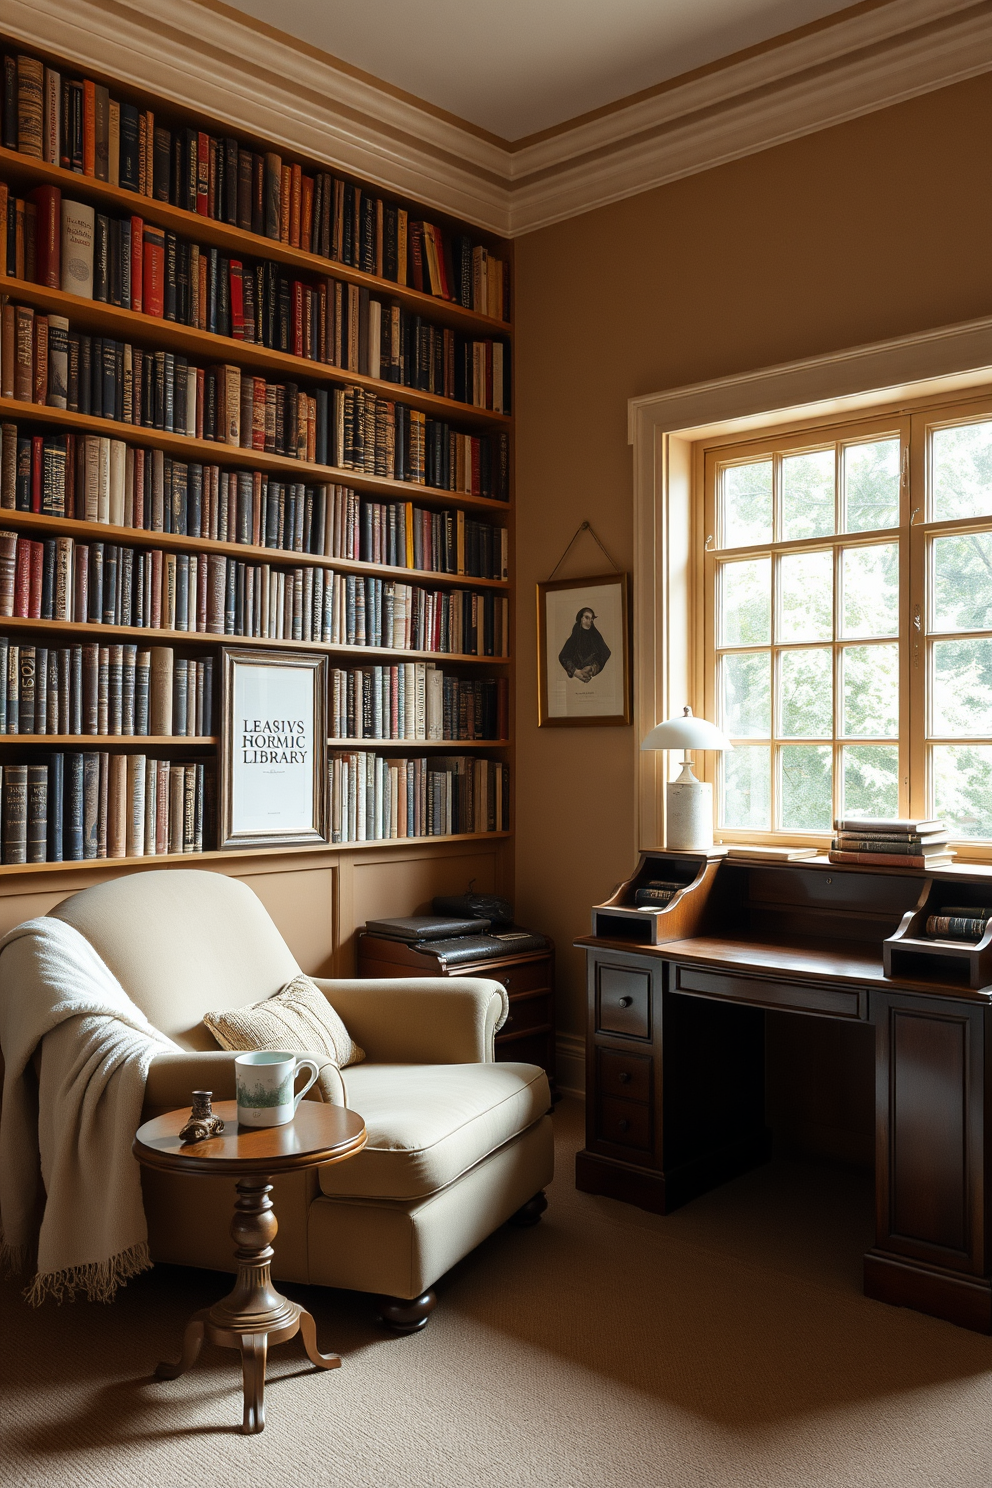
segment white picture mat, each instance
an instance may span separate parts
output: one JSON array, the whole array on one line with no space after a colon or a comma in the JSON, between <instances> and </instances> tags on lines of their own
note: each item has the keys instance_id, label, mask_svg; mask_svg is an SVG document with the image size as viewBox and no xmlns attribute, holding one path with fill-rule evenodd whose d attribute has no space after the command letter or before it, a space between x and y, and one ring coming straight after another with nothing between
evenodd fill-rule
<instances>
[{"instance_id":1,"label":"white picture mat","mask_svg":"<svg viewBox=\"0 0 992 1488\"><path fill-rule=\"evenodd\" d=\"M314 830L316 813L314 764L315 734L314 670L302 667L259 665L239 662L233 666L231 724L232 728L231 835L265 832L303 833ZM293 724L295 728L253 730L253 724Z\"/></svg>"},{"instance_id":2,"label":"white picture mat","mask_svg":"<svg viewBox=\"0 0 992 1488\"><path fill-rule=\"evenodd\" d=\"M625 620L622 584L614 584L551 590L545 592L548 717L554 718L608 717L623 716L625 709L624 684L624 630ZM587 683L569 677L559 660L559 654L572 633L579 609L590 607L596 616L595 625L611 653L603 669Z\"/></svg>"}]
</instances>

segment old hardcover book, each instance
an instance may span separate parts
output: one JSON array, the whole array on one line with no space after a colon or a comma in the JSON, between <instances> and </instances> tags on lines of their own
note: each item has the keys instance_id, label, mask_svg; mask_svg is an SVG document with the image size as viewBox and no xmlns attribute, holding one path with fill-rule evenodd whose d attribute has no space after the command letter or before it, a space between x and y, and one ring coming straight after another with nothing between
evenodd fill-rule
<instances>
[{"instance_id":1,"label":"old hardcover book","mask_svg":"<svg viewBox=\"0 0 992 1488\"><path fill-rule=\"evenodd\" d=\"M61 204L61 242L60 263L61 287L64 291L88 298L94 298L94 266L95 212L92 206L65 198Z\"/></svg>"},{"instance_id":2,"label":"old hardcover book","mask_svg":"<svg viewBox=\"0 0 992 1488\"><path fill-rule=\"evenodd\" d=\"M953 851L942 852L926 855L854 852L832 849L828 855L830 862L847 863L854 863L865 866L885 866L915 868L928 868L947 865L953 862L955 855Z\"/></svg>"},{"instance_id":3,"label":"old hardcover book","mask_svg":"<svg viewBox=\"0 0 992 1488\"><path fill-rule=\"evenodd\" d=\"M48 827L48 768L46 764L33 764L28 766L27 791L26 862L46 862Z\"/></svg>"},{"instance_id":4,"label":"old hardcover book","mask_svg":"<svg viewBox=\"0 0 992 1488\"><path fill-rule=\"evenodd\" d=\"M17 149L20 153L40 159L44 156L44 64L33 57L17 55Z\"/></svg>"},{"instance_id":5,"label":"old hardcover book","mask_svg":"<svg viewBox=\"0 0 992 1488\"><path fill-rule=\"evenodd\" d=\"M4 864L26 863L27 859L27 815L28 765L6 765L3 769L2 781L3 791L3 813L2 832Z\"/></svg>"}]
</instances>

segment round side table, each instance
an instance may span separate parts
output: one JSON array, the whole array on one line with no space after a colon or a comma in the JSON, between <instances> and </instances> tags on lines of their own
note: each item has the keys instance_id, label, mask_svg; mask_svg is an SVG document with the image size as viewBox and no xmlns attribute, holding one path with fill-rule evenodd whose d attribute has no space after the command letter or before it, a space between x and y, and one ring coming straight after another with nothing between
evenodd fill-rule
<instances>
[{"instance_id":1,"label":"round side table","mask_svg":"<svg viewBox=\"0 0 992 1488\"><path fill-rule=\"evenodd\" d=\"M264 1378L268 1346L288 1341L300 1332L308 1358L318 1368L331 1369L341 1364L340 1356L317 1351L315 1321L310 1313L275 1290L271 1280L272 1243L278 1227L270 1195L271 1175L342 1161L358 1153L365 1145L367 1132L360 1116L345 1108L303 1100L292 1122L272 1128L240 1128L235 1101L217 1102L212 1109L226 1123L222 1134L195 1144L183 1145L178 1136L189 1115L188 1109L168 1113L139 1127L132 1150L141 1164L172 1173L212 1176L228 1174L235 1178L237 1194L231 1228L237 1266L235 1285L229 1294L209 1308L193 1313L185 1330L181 1357L176 1364L161 1362L155 1372L157 1378L174 1379L194 1365L205 1336L220 1345L241 1350L244 1400L243 1432L250 1435L264 1429Z\"/></svg>"}]
</instances>

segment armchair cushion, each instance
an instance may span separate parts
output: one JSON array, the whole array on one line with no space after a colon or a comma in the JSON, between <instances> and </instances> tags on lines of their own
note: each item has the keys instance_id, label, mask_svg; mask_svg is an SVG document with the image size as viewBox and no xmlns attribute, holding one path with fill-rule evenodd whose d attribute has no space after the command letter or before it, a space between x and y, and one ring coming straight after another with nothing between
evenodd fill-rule
<instances>
[{"instance_id":1,"label":"armchair cushion","mask_svg":"<svg viewBox=\"0 0 992 1488\"><path fill-rule=\"evenodd\" d=\"M344 1024L322 991L305 974L300 973L272 996L252 1004L222 1012L206 1012L203 1020L222 1048L233 1051L278 1050L300 1053L317 1050L334 1066L341 1068L364 1060L366 1054L351 1038ZM325 1099L333 1102L339 1083L333 1080L331 1089L323 1089L323 1074L320 1078Z\"/></svg>"},{"instance_id":2,"label":"armchair cushion","mask_svg":"<svg viewBox=\"0 0 992 1488\"><path fill-rule=\"evenodd\" d=\"M545 1072L534 1065L509 1063L432 1065L355 1065L342 1072L348 1106L364 1117L369 1139L363 1152L349 1162L322 1167L317 1171L321 1189L326 1196L416 1200L442 1189L541 1118L550 1108L550 1093Z\"/></svg>"}]
</instances>

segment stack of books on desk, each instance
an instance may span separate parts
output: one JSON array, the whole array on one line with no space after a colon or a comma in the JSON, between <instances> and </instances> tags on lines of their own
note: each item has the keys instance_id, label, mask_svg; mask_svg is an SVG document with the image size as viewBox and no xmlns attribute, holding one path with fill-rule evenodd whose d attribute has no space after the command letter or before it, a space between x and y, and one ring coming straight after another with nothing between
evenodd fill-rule
<instances>
[{"instance_id":1,"label":"stack of books on desk","mask_svg":"<svg viewBox=\"0 0 992 1488\"><path fill-rule=\"evenodd\" d=\"M989 920L992 916L992 908L969 906L947 906L941 908L938 914L928 916L925 927L926 937L936 939L976 943L983 937Z\"/></svg>"},{"instance_id":2,"label":"stack of books on desk","mask_svg":"<svg viewBox=\"0 0 992 1488\"><path fill-rule=\"evenodd\" d=\"M680 890L686 887L686 882L655 880L651 880L634 890L634 908L649 910L662 910Z\"/></svg>"},{"instance_id":3,"label":"stack of books on desk","mask_svg":"<svg viewBox=\"0 0 992 1488\"><path fill-rule=\"evenodd\" d=\"M947 848L948 838L945 822L933 819L866 819L847 818L835 820L835 835L829 857L831 862L881 866L895 866L925 869L950 864L955 854Z\"/></svg>"}]
</instances>

